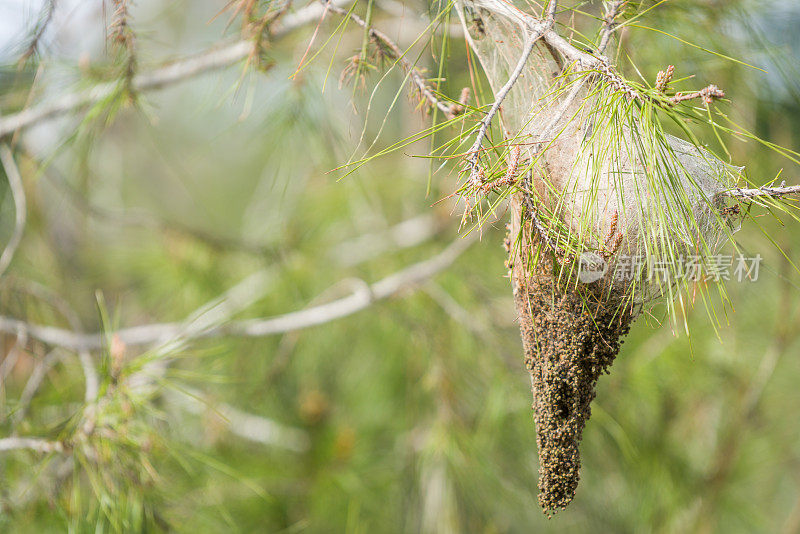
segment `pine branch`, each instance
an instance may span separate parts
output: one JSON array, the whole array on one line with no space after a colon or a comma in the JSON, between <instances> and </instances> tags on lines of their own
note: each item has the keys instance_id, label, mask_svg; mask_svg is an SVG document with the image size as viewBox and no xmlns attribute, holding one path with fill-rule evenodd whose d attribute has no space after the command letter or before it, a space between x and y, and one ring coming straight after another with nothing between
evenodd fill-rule
<instances>
[{"instance_id":1,"label":"pine branch","mask_svg":"<svg viewBox=\"0 0 800 534\"><path fill-rule=\"evenodd\" d=\"M416 89L427 101L431 105L436 107L445 114L446 117L451 118L456 115L457 108L450 104L438 98L430 87L418 68L413 65L405 58L405 54L395 42L384 33L368 25L366 21L357 15L343 8L333 5L332 6L330 1L324 3L328 10L343 16L348 17L354 22L366 30L370 38L377 40L384 44L391 52L390 57L400 63L403 68L409 75L412 83Z\"/></svg>"},{"instance_id":2,"label":"pine branch","mask_svg":"<svg viewBox=\"0 0 800 534\"><path fill-rule=\"evenodd\" d=\"M670 98L670 101L673 105L682 102L694 99L701 99L706 104L712 103L714 99L725 98L725 93L715 85L711 84L701 90L688 93L679 92Z\"/></svg>"},{"instance_id":3,"label":"pine branch","mask_svg":"<svg viewBox=\"0 0 800 534\"><path fill-rule=\"evenodd\" d=\"M213 47L188 58L176 60L160 68L133 76L130 85L133 91L142 92L160 89L190 79L207 72L224 68L249 57L254 53L256 45L253 40L241 40L222 46ZM0 138L44 121L68 114L96 103L112 95L118 88L118 81L113 81L99 84L87 89L67 94L51 102L44 103L0 118ZM324 11L323 5L313 4L296 12L283 16L273 30L271 35L278 37L285 35L295 29L315 21ZM346 4L351 0L330 0L335 4Z\"/></svg>"},{"instance_id":4,"label":"pine branch","mask_svg":"<svg viewBox=\"0 0 800 534\"><path fill-rule=\"evenodd\" d=\"M411 266L335 301L303 310L269 318L242 320L223 324L192 328L188 332L185 323L159 323L121 329L114 332L87 334L60 328L29 323L10 317L0 316L0 332L13 334L24 328L29 337L50 345L72 350L98 350L105 347L109 335L116 335L125 345L132 346L150 345L178 338L184 341L221 337L261 337L298 330L326 323L348 316L365 309L379 301L387 299L432 277L450 266L474 241L473 236L457 240L436 256Z\"/></svg>"},{"instance_id":5,"label":"pine branch","mask_svg":"<svg viewBox=\"0 0 800 534\"><path fill-rule=\"evenodd\" d=\"M475 241L473 236L456 241L432 258L413 265L343 298L327 304L273 318L238 321L225 326L221 322L250 302L260 293L252 285L263 285L264 274L257 273L196 311L187 323L152 325L137 328L140 338L132 340L129 334L136 329L121 330L112 335L119 341L127 345L163 343L169 348L182 345L190 340L221 335L262 336L296 330L334 320L354 313L426 280L447 267ZM308 436L301 431L281 425L270 419L241 411L226 404L216 406L232 433L255 442L301 451L308 447ZM10 324L33 333L31 337L64 348L76 350L98 349L103 346L108 334L81 334L67 330L26 324L19 321L0 318L0 331ZM64 452L68 448L62 443L36 438L12 438L0 439L0 452L27 448L41 453ZM158 359L148 363L142 371L131 376L127 382L131 390L151 387L155 376L167 368L167 360ZM79 432L89 436L94 432L95 418L100 409L101 399L87 406ZM199 408L198 403L182 404L195 413Z\"/></svg>"}]
</instances>

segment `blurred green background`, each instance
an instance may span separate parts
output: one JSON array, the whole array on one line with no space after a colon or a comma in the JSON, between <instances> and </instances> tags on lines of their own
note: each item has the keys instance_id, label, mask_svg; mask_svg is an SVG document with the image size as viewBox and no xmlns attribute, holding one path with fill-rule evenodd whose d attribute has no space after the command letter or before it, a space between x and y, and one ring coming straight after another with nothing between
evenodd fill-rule
<instances>
[{"instance_id":1,"label":"blurred green background","mask_svg":"<svg viewBox=\"0 0 800 534\"><path fill-rule=\"evenodd\" d=\"M690 336L673 329L657 308L636 322L609 376L602 378L582 445L582 481L571 507L548 520L536 505L538 466L530 392L501 245L506 219L501 215L454 265L422 285L346 318L288 334L252 339L202 339L169 354L171 366L147 395L119 390L105 408L110 431L72 457L23 451L0 453L1 532L86 531L289 532L800 532L800 276L788 261L800 262L799 224L753 208L759 217L736 234L744 250L764 256L757 282L728 284L730 303L716 330L702 304L689 315ZM331 170L358 156L376 139L373 152L426 127L430 121L403 92L388 113L403 78L397 73L370 72L364 86L339 86L339 74L361 44L362 32L354 27L322 46L341 20L330 14L310 50L323 50L308 67L292 78L314 30L313 23L267 45L264 70L233 67L146 95L112 115L107 107L37 126L14 140L28 202L28 223L20 249L0 285L2 315L69 328L56 303L72 308L86 331L180 320L259 269L268 268L273 281L266 295L237 317L270 317L330 301L439 252L456 237L458 216L447 202L431 206L454 189L456 174L427 158L432 140L423 140L372 162L347 177ZM794 2L674 1L647 12L640 23L765 69L767 74L647 29L626 29L621 45L649 81L670 63L691 88L717 83L732 102L721 105L731 117L764 138L795 150L800 144L800 76L797 71L800 7ZM123 61L104 40L113 5L65 3L41 55L19 67L19 44L38 16L38 2L7 2L3 9L21 15L26 31L11 32L0 77L0 109L6 115L24 106L31 90L34 103L115 75ZM0 435L63 437L82 409L83 373L75 355L65 353L49 370L23 421L13 422L26 381L49 347L30 341L6 376L0 394ZM137 1L131 9L138 69L204 48L239 31L223 1ZM788 184L800 181L798 167L755 143L731 142L732 163L745 165L752 180L766 183L782 168ZM437 6L383 4L376 2L375 23L406 47L425 27L419 14ZM219 410L220 402L267 419L296 440L293 447L243 438ZM463 38L451 38L442 91L455 97L469 81ZM3 179L0 237L5 244L13 229L13 201ZM421 39L419 64L434 78L438 51L441 40ZM113 380L113 354L96 353L104 388ZM125 349L123 374L137 372L141 348ZM410 247L391 239L389 230L407 220ZM714 149L714 133L700 129L697 135ZM3 350L8 357L16 336L6 335ZM628 77L638 76L623 56L620 63ZM599 1L581 7L599 14ZM441 142L458 132L446 130L436 138Z\"/></svg>"}]
</instances>

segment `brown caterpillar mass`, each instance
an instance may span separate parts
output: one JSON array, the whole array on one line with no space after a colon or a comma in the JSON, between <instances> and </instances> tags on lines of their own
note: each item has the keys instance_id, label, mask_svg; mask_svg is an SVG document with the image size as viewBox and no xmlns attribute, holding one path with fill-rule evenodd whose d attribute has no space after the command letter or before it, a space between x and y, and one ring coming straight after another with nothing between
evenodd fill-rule
<instances>
[{"instance_id":1,"label":"brown caterpillar mass","mask_svg":"<svg viewBox=\"0 0 800 534\"><path fill-rule=\"evenodd\" d=\"M597 379L609 369L619 351L623 338L628 332L634 316L619 296L602 290L602 282L586 285L580 294L557 278L558 263L544 255L540 256L532 271L525 268L525 253L516 255L510 261L515 303L517 308L525 356L525 364L531 375L539 461L539 504L548 515L566 507L574 497L580 477L580 456L579 447L584 427L591 414L590 402L595 398ZM531 250L537 245L528 243L523 249Z\"/></svg>"}]
</instances>

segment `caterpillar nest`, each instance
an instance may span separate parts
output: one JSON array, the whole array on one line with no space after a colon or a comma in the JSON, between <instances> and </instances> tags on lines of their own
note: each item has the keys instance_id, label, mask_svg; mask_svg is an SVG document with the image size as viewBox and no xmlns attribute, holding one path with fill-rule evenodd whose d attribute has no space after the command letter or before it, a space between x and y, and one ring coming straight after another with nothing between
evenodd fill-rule
<instances>
[{"instance_id":1,"label":"caterpillar nest","mask_svg":"<svg viewBox=\"0 0 800 534\"><path fill-rule=\"evenodd\" d=\"M665 133L650 115L655 104L626 85L602 56L590 70L563 55L542 38L538 40L513 86L502 101L500 122L509 150L519 151L519 173L525 176L510 199L511 222L508 237L509 265L527 367L531 375L540 469L539 503L547 514L566 508L578 487L580 464L579 445L599 376L608 371L630 326L644 305L672 292L677 272L667 270L662 277L649 277L648 266L687 254L713 255L736 228L736 222L727 217L722 193L734 186L742 169L720 161L704 148ZM458 9L469 44L477 56L496 96L511 77L538 20L500 0L467 0ZM604 269L590 280L580 279L582 263L587 257L598 258ZM635 257L639 268L620 276Z\"/></svg>"}]
</instances>

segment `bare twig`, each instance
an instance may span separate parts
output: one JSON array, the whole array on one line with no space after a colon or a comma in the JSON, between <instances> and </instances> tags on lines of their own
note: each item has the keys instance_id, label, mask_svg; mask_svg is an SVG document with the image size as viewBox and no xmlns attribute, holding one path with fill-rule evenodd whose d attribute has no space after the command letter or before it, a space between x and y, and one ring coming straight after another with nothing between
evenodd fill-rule
<instances>
[{"instance_id":1,"label":"bare twig","mask_svg":"<svg viewBox=\"0 0 800 534\"><path fill-rule=\"evenodd\" d=\"M543 37L550 46L555 49L571 62L575 62L581 67L585 69L590 69L595 67L602 62L601 58L586 52L574 46L551 28L542 28L544 22L529 15L527 15L526 19L529 26L533 29L543 29Z\"/></svg>"},{"instance_id":2,"label":"bare twig","mask_svg":"<svg viewBox=\"0 0 800 534\"><path fill-rule=\"evenodd\" d=\"M268 290L273 284L275 277L274 269L268 269L255 272L219 296L193 312L186 320L179 324L173 333L154 341L161 344L156 351L162 354L170 354L183 349L190 339L207 337L219 329L235 315L248 308L265 296ZM120 333L116 333L118 341L126 345L130 345ZM164 361L157 359L153 361L158 365L167 365Z\"/></svg>"},{"instance_id":3,"label":"bare twig","mask_svg":"<svg viewBox=\"0 0 800 534\"><path fill-rule=\"evenodd\" d=\"M226 67L251 56L256 46L252 40L241 40L219 47L215 47L186 58L178 60L160 68L134 76L131 81L131 89L138 92L160 89L197 76L201 74ZM108 97L118 90L119 82L113 81L96 85L88 89L67 94L51 102L43 103L31 108L0 118L0 138L43 121L67 114L98 102ZM321 5L313 4L307 7L282 17L270 34L275 37L282 36L299 27L315 21L325 10ZM330 0L335 4L346 4L345 0Z\"/></svg>"},{"instance_id":4,"label":"bare twig","mask_svg":"<svg viewBox=\"0 0 800 534\"><path fill-rule=\"evenodd\" d=\"M560 35L553 29L553 25L550 19L555 16L555 2L550 4L547 17L543 20L515 8L511 8L508 3L502 0L472 0L467 3L490 11L529 28L535 34L540 33L547 46L561 54L567 61L575 63L583 70L597 69L601 64L608 64L608 60L600 54L594 55L575 46Z\"/></svg>"},{"instance_id":5,"label":"bare twig","mask_svg":"<svg viewBox=\"0 0 800 534\"><path fill-rule=\"evenodd\" d=\"M475 141L469 150L467 161L471 174L477 173L477 166L484 139L492 120L498 111L508 93L518 79L538 39L542 35L532 35L529 38L515 68L506 84L500 89L495 97L495 102L481 121Z\"/></svg>"},{"instance_id":6,"label":"bare twig","mask_svg":"<svg viewBox=\"0 0 800 534\"><path fill-rule=\"evenodd\" d=\"M11 237L5 248L0 256L0 276L5 272L12 260L22 238L26 223L26 199L22 180L11 151L7 144L0 144L0 158L8 180L15 206L15 226Z\"/></svg>"},{"instance_id":7,"label":"bare twig","mask_svg":"<svg viewBox=\"0 0 800 534\"><path fill-rule=\"evenodd\" d=\"M369 286L364 284L350 296L331 303L270 319L241 321L225 326L221 323L253 300L257 300L264 291L254 287L260 283L251 281L252 276L193 314L184 327L184 331L165 344L161 350L166 353L182 346L191 339L211 336L217 333L250 336L260 336L295 330L333 320L353 313L368 306L373 302L390 296L413 284L420 283L451 264L475 239L468 238L457 241L432 259L419 263ZM301 452L308 448L308 437L304 432L284 426L270 419L244 412L225 404L220 404L214 408L227 423L231 432L248 440ZM151 388L156 381L155 377L163 375L169 363L169 359L158 359L145 365L144 369L127 379L130 389ZM195 400L202 397L199 393L188 390L189 399L180 399L181 405L195 413L203 413L203 403ZM122 340L124 333L118 332L115 337Z\"/></svg>"},{"instance_id":8,"label":"bare twig","mask_svg":"<svg viewBox=\"0 0 800 534\"><path fill-rule=\"evenodd\" d=\"M618 25L617 20L628 0L614 0L605 2L606 8L600 42L598 46L598 51L601 55L604 53L610 42L612 36Z\"/></svg>"},{"instance_id":9,"label":"bare twig","mask_svg":"<svg viewBox=\"0 0 800 534\"><path fill-rule=\"evenodd\" d=\"M792 186L766 187L744 189L738 188L727 191L723 194L730 197L746 200L767 197L777 198L787 196L800 195L800 185L794 185Z\"/></svg>"},{"instance_id":10,"label":"bare twig","mask_svg":"<svg viewBox=\"0 0 800 534\"><path fill-rule=\"evenodd\" d=\"M78 348L78 355L84 376L85 386L84 398L86 402L92 402L97 398L99 391L99 380L92 356L88 350L84 348Z\"/></svg>"},{"instance_id":11,"label":"bare twig","mask_svg":"<svg viewBox=\"0 0 800 534\"><path fill-rule=\"evenodd\" d=\"M195 56L181 60L161 68L134 76L131 82L132 89L138 92L158 89L196 76L203 73L228 66L248 56L253 46L251 41L240 41L226 46L205 51ZM103 100L118 90L118 82L113 81L96 85L88 89L68 94L51 102L38 105L0 119L0 137L4 136L46 120L61 116Z\"/></svg>"},{"instance_id":12,"label":"bare twig","mask_svg":"<svg viewBox=\"0 0 800 534\"><path fill-rule=\"evenodd\" d=\"M210 324L204 319L187 330L185 323L160 323L122 329L114 332L126 346L152 345L177 338L187 340L226 336L241 337L260 337L297 330L329 322L358 312L377 302L395 295L407 288L417 285L450 266L460 254L472 244L475 238L471 236L456 241L434 257L411 266L348 296L329 303L271 318L235 321L225 324ZM73 350L96 350L104 347L108 333L85 334L54 327L27 323L17 319L0 316L0 332L15 333L21 328L25 328L29 336L46 344Z\"/></svg>"},{"instance_id":13,"label":"bare twig","mask_svg":"<svg viewBox=\"0 0 800 534\"><path fill-rule=\"evenodd\" d=\"M467 161L471 179L478 171L478 161L484 140L491 122L511 89L520 77L530 55L539 39L553 27L557 1L551 0L547 16L543 24L531 24L532 34L528 36L526 44L513 72L504 86L495 94L495 102L481 121L475 141L468 152Z\"/></svg>"},{"instance_id":14,"label":"bare twig","mask_svg":"<svg viewBox=\"0 0 800 534\"><path fill-rule=\"evenodd\" d=\"M224 331L229 335L251 337L258 337L291 331L326 323L352 314L365 309L375 302L386 299L433 276L451 265L456 258L474 242L475 238L470 236L463 239L459 238L442 252L432 258L413 265L348 296L326 304L273 318L248 320L231 323Z\"/></svg>"},{"instance_id":15,"label":"bare twig","mask_svg":"<svg viewBox=\"0 0 800 534\"><path fill-rule=\"evenodd\" d=\"M0 452L16 450L30 450L42 453L61 452L65 449L61 442L44 440L39 438L13 437L0 439Z\"/></svg>"}]
</instances>

